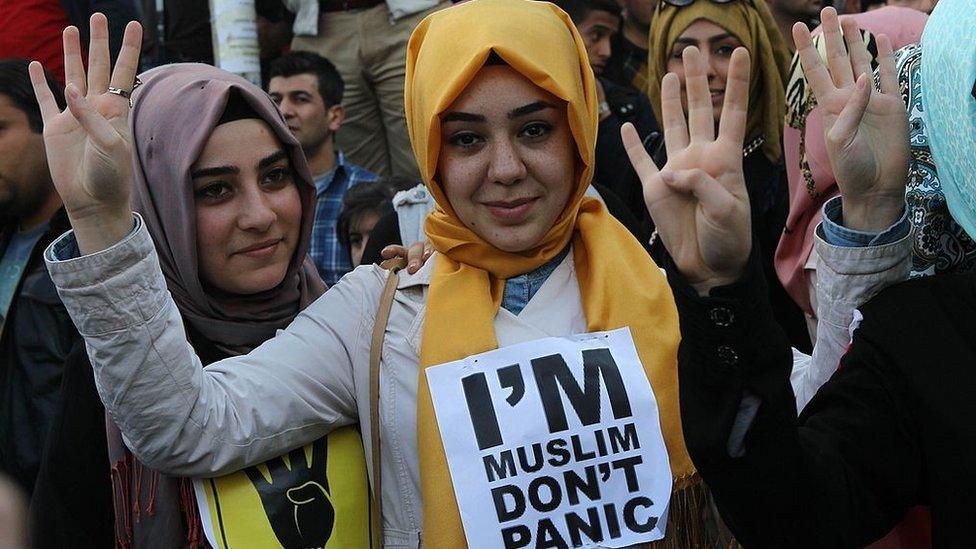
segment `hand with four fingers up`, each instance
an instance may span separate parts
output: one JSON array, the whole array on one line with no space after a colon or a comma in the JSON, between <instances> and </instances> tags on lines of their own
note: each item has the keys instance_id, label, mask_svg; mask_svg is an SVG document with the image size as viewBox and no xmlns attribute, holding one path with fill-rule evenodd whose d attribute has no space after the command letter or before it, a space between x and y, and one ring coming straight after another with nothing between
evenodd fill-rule
<instances>
[{"instance_id":1,"label":"hand with four fingers up","mask_svg":"<svg viewBox=\"0 0 976 549\"><path fill-rule=\"evenodd\" d=\"M802 22L794 25L792 32L805 76L823 112L826 147L831 166L843 199L843 222L848 228L869 232L880 232L895 223L903 210L905 190L909 172L909 139L906 108L899 90L891 40L885 35L877 35L878 52L877 56L880 90L873 86L871 59L854 19L846 19L841 23L835 10L829 7L822 10L821 18L826 50L826 65L812 42L810 32Z\"/></svg>"},{"instance_id":2,"label":"hand with four fingers up","mask_svg":"<svg viewBox=\"0 0 976 549\"><path fill-rule=\"evenodd\" d=\"M686 120L682 107L680 84L676 74L667 74L662 81L662 104L664 135L668 158L666 165L659 170L646 152L633 125L625 124L620 132L630 160L641 180L647 208L656 225L658 233L680 272L700 294L706 295L711 288L736 282L741 275L752 249L750 206L743 171L743 145L746 128L750 75L750 56L744 48L736 48L730 60L725 99L716 136L705 62L697 47L688 47L683 50L683 62L686 72L688 115Z\"/></svg>"},{"instance_id":3,"label":"hand with four fingers up","mask_svg":"<svg viewBox=\"0 0 976 549\"><path fill-rule=\"evenodd\" d=\"M130 22L125 30L123 41L114 72L110 74L109 37L107 20L103 14L95 13L90 20L90 41L87 76L82 61L79 32L76 27L67 27L63 33L67 109L61 113L44 77L40 62L31 62L29 72L44 124L43 135L51 176L69 217L82 253L92 253L106 248L122 239L132 229L132 214L129 202L131 173L131 139L128 125L129 105L128 94L132 90L138 66L143 31L138 23Z\"/></svg>"}]
</instances>

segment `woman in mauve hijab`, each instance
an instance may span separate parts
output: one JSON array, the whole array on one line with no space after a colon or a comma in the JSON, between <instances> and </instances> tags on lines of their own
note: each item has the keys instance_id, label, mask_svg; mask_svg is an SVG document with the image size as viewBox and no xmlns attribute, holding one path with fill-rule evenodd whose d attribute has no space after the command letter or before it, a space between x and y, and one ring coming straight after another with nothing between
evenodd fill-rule
<instances>
[{"instance_id":1,"label":"woman in mauve hijab","mask_svg":"<svg viewBox=\"0 0 976 549\"><path fill-rule=\"evenodd\" d=\"M143 84L133 95L133 108L128 120L132 141L132 203L154 244L168 292L172 296L188 340L204 365L251 351L287 325L326 289L307 256L316 194L303 155L268 94L244 79L203 64L172 64L139 75ZM322 486L322 490L306 488L302 505L291 504L283 496L275 508L271 494L264 494L259 468L202 483L158 472L130 453L116 421L104 411L98 399L87 356L73 356L66 366L63 409L49 441L33 504L32 537L35 548L104 542L108 528L118 547L240 546L244 544L321 546L328 540L347 548L368 546L368 489L362 445L356 428L346 427L311 443L305 468L292 460L290 476L282 486L283 462L278 458L263 465L282 496L303 486ZM111 493L111 505L92 505L107 493ZM247 501L248 493L262 499Z\"/></svg>"}]
</instances>

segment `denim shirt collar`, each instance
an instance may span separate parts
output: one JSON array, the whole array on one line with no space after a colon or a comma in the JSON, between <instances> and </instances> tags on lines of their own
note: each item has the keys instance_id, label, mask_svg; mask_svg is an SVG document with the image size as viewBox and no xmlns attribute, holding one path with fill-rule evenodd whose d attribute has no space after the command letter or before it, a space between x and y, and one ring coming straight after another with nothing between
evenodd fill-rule
<instances>
[{"instance_id":1,"label":"denim shirt collar","mask_svg":"<svg viewBox=\"0 0 976 549\"><path fill-rule=\"evenodd\" d=\"M503 293L502 307L517 316L525 307L531 299L566 257L571 247L567 245L560 253L548 262L532 271L511 278L506 280Z\"/></svg>"}]
</instances>

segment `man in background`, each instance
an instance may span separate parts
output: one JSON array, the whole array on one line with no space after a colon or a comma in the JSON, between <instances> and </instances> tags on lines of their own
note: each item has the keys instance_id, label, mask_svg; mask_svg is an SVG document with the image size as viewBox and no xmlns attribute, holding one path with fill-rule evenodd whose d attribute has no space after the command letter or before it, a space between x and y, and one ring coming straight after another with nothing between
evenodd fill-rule
<instances>
[{"instance_id":1,"label":"man in background","mask_svg":"<svg viewBox=\"0 0 976 549\"><path fill-rule=\"evenodd\" d=\"M651 19L657 2L653 0L616 0L622 9L623 21L620 31L611 42L612 54L608 61L604 75L617 85L630 87L644 94L648 87L647 77L648 39Z\"/></svg>"},{"instance_id":2,"label":"man in background","mask_svg":"<svg viewBox=\"0 0 976 549\"><path fill-rule=\"evenodd\" d=\"M29 79L26 60L2 60L0 64L0 470L8 475L29 494L33 488L48 430L60 399L60 386L64 362L71 350L81 345L81 339L62 304L45 266L42 255L48 244L68 229L67 217L51 180L42 134L42 119ZM53 76L48 72L48 83L62 109L65 103Z\"/></svg>"},{"instance_id":3,"label":"man in background","mask_svg":"<svg viewBox=\"0 0 976 549\"><path fill-rule=\"evenodd\" d=\"M338 136L338 144L352 160L381 175L393 175L417 178L419 174L408 137L403 99L404 92L407 42L416 25L429 14L452 5L451 0L283 0L294 15L292 50L307 50L320 54L334 63L346 84L346 128Z\"/></svg>"},{"instance_id":4,"label":"man in background","mask_svg":"<svg viewBox=\"0 0 976 549\"><path fill-rule=\"evenodd\" d=\"M616 83L606 76L608 62L614 55L614 43L622 23L621 9L614 0L551 0L568 14L579 32L586 48L588 59L595 74L599 106L599 122L596 149L596 162L593 181L603 196L607 190L613 192L633 215L633 219L648 226L650 221L643 198L642 186L628 159L620 134L622 123L632 122L652 155L659 144L661 133L645 91Z\"/></svg>"},{"instance_id":5,"label":"man in background","mask_svg":"<svg viewBox=\"0 0 976 549\"><path fill-rule=\"evenodd\" d=\"M335 66L328 60L312 52L297 51L274 60L270 65L268 91L278 106L288 126L302 147L316 185L317 201L315 220L309 254L326 284L331 286L352 269L349 255L337 238L336 227L344 196L349 189L362 182L375 180L377 175L348 161L342 151L336 149L335 136L343 124L345 113L343 102L344 82Z\"/></svg>"},{"instance_id":6,"label":"man in background","mask_svg":"<svg viewBox=\"0 0 976 549\"><path fill-rule=\"evenodd\" d=\"M792 35L792 27L797 22L802 22L813 28L819 25L818 17L823 4L823 0L768 0L768 4L782 36L791 53L795 51Z\"/></svg>"}]
</instances>

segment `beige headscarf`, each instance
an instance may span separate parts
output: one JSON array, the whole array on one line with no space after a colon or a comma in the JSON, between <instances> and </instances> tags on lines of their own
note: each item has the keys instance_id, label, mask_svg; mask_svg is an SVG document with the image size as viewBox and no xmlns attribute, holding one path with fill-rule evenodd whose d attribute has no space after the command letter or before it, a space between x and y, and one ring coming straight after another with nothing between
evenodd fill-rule
<instances>
[{"instance_id":1,"label":"beige headscarf","mask_svg":"<svg viewBox=\"0 0 976 549\"><path fill-rule=\"evenodd\" d=\"M735 0L726 4L718 4L708 0L697 0L691 5L679 8L663 2L658 8L650 27L648 72L649 78L648 95L658 120L662 120L661 97L661 80L667 72L667 64L674 44L683 32L695 21L706 20L723 28L736 37L750 53L752 63L746 143L761 136L765 139L761 149L770 162L778 163L782 155L781 138L786 107L785 90L790 62L790 53L764 0Z\"/></svg>"}]
</instances>

